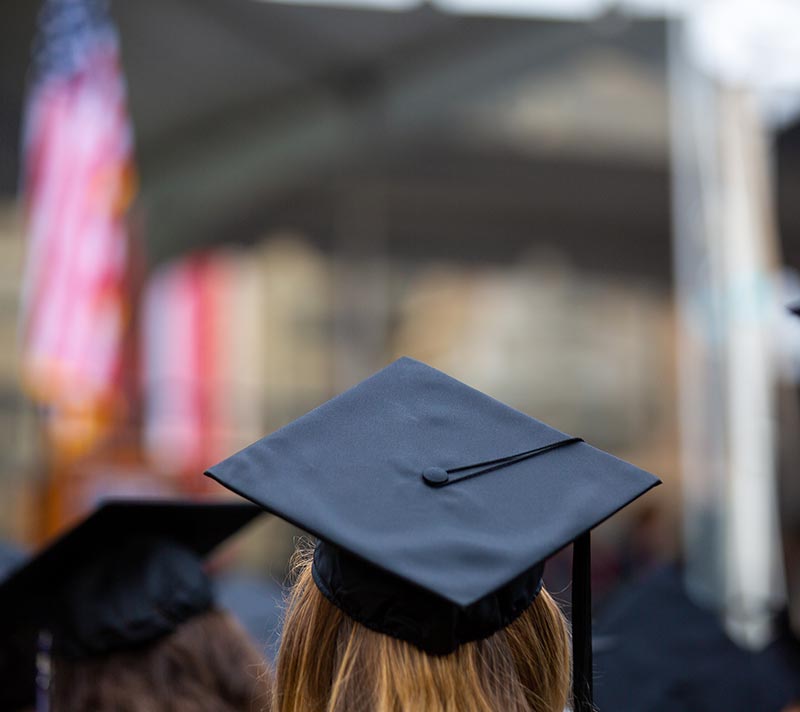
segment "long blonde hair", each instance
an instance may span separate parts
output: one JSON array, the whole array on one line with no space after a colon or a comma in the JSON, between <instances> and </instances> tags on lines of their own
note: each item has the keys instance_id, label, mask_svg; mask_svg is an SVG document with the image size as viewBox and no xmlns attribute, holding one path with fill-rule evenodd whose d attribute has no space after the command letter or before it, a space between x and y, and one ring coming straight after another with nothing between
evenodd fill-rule
<instances>
[{"instance_id":1,"label":"long blonde hair","mask_svg":"<svg viewBox=\"0 0 800 712\"><path fill-rule=\"evenodd\" d=\"M563 712L570 692L570 649L568 628L560 609L544 588L522 616L487 639L461 645L455 652L445 656L432 656L403 641L372 631L348 617L320 593L311 577L311 554L306 551L300 555L296 564L296 579L290 596L278 658L272 712L500 712Z\"/></svg>"}]
</instances>

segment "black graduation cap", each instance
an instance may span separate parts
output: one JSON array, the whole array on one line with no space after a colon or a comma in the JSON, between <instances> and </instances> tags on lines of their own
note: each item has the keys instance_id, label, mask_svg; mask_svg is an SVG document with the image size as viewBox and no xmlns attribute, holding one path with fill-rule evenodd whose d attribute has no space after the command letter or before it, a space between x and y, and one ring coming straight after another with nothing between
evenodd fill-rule
<instances>
[{"instance_id":1,"label":"black graduation cap","mask_svg":"<svg viewBox=\"0 0 800 712\"><path fill-rule=\"evenodd\" d=\"M466 641L484 638L508 624L529 605L541 587L542 562L569 543L575 542L573 594L574 682L577 711L591 702L591 664L589 531L658 483L658 478L528 416L418 361L403 357L370 378L208 470L207 474L223 485L320 538L312 571L318 587L332 602L362 624L407 641L432 654L447 654Z\"/></svg>"},{"instance_id":2,"label":"black graduation cap","mask_svg":"<svg viewBox=\"0 0 800 712\"><path fill-rule=\"evenodd\" d=\"M794 640L786 618L779 619L775 638L766 648L756 651L742 649L729 638L716 611L698 605L689 598L684 583L684 571L678 565L668 565L652 571L646 576L623 587L606 607L596 627L597 701L600 710L635 712L671 712L687 710L694 712L752 712L756 710L790 710L792 701L800 700L800 642Z\"/></svg>"},{"instance_id":3,"label":"black graduation cap","mask_svg":"<svg viewBox=\"0 0 800 712\"><path fill-rule=\"evenodd\" d=\"M181 501L116 499L107 501L91 514L13 572L0 585L0 633L10 631L30 637L45 629L52 635L52 651L71 657L90 656L140 645L173 631L179 624L212 606L212 588L201 564L204 556L262 512L259 508L243 503L193 503Z\"/></svg>"}]
</instances>

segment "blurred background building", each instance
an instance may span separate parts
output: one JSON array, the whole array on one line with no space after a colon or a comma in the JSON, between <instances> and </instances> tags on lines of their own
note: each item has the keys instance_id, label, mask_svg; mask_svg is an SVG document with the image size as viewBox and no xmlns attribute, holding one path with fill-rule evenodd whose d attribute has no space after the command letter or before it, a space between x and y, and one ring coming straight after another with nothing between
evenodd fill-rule
<instances>
[{"instance_id":1,"label":"blurred background building","mask_svg":"<svg viewBox=\"0 0 800 712\"><path fill-rule=\"evenodd\" d=\"M119 42L121 100L129 113L136 180L124 209L125 268L120 268L119 377L109 380L115 406L104 407L89 435L75 436L74 414L22 388L30 305L20 305L22 283L31 270L31 211L22 210L27 154L20 137L31 130L31 87L43 82L31 55L32 41L67 27L46 17L81 0L46 1L6 0L0 25L0 329L5 347L0 353L0 533L32 546L109 493L222 494L199 476L203 468L306 411L401 355L415 356L533 415L660 475L666 486L596 533L595 575L599 603L623 581L660 561L682 558L696 597L727 611L730 634L757 648L770 638L772 614L786 600L781 529L797 527L800 494L788 475L796 468L794 370L800 331L781 307L800 293L800 131L797 127L796 36L785 41L777 30L799 19L788 3L732 3L721 20L721 3L449 0L431 4L402 0L310 4L230 0L111 2L108 21ZM279 572L292 536L280 523L266 522L245 548L251 568L273 559ZM56 298L69 314L78 289L72 287ZM97 374L96 348L88 348L85 369ZM757 566L757 591L741 582ZM555 562L551 576L562 581L567 567Z\"/></svg>"}]
</instances>

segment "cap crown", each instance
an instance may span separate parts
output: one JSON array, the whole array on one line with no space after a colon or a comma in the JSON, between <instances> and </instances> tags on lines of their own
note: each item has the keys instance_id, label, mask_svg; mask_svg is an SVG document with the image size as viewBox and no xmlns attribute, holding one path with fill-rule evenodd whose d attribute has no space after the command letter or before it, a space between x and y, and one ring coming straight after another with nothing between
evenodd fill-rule
<instances>
[{"instance_id":1,"label":"cap crown","mask_svg":"<svg viewBox=\"0 0 800 712\"><path fill-rule=\"evenodd\" d=\"M404 357L345 392L208 470L208 475L267 510L386 571L458 605L467 606L490 594L589 530L659 482L653 475L554 429L418 361Z\"/></svg>"}]
</instances>

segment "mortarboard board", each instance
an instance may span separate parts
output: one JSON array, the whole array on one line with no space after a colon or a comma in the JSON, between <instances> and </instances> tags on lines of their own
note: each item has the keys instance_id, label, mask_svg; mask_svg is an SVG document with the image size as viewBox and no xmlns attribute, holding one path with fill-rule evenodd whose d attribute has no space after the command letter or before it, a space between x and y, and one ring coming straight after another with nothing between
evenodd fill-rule
<instances>
[{"instance_id":1,"label":"mortarboard board","mask_svg":"<svg viewBox=\"0 0 800 712\"><path fill-rule=\"evenodd\" d=\"M52 651L68 657L87 657L144 644L169 633L187 619L213 606L212 587L202 567L202 558L261 513L257 507L242 503L196 503L161 500L123 500L110 500L10 574L0 585L0 635L13 634L29 652L35 648L36 635L46 629L52 637ZM33 687L34 670L29 668L25 676ZM26 666L32 667L32 655L28 655Z\"/></svg>"},{"instance_id":2,"label":"mortarboard board","mask_svg":"<svg viewBox=\"0 0 800 712\"><path fill-rule=\"evenodd\" d=\"M531 603L540 589L543 561L568 544L575 541L573 588L574 691L577 711L587 710L591 702L591 646L589 564L589 531L659 482L653 475L554 429L416 360L402 358L340 395L215 466L205 473L230 489L318 537L312 574L324 596L363 625L407 641L432 654L447 654L465 642L484 638L507 625Z\"/></svg>"}]
</instances>

